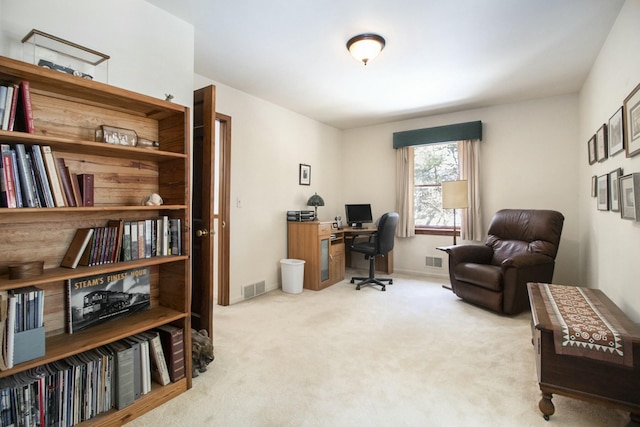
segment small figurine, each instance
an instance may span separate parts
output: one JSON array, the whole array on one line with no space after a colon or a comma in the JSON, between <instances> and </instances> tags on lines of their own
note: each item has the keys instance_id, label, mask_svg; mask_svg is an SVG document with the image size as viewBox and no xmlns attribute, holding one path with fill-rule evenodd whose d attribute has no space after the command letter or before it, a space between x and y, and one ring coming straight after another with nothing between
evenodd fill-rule
<instances>
[{"instance_id":1,"label":"small figurine","mask_svg":"<svg viewBox=\"0 0 640 427\"><path fill-rule=\"evenodd\" d=\"M171 102L174 97L172 94L169 94L165 93L165 100Z\"/></svg>"},{"instance_id":2,"label":"small figurine","mask_svg":"<svg viewBox=\"0 0 640 427\"><path fill-rule=\"evenodd\" d=\"M159 206L163 204L163 200L160 195L156 193L152 193L146 200L144 204L148 206Z\"/></svg>"}]
</instances>

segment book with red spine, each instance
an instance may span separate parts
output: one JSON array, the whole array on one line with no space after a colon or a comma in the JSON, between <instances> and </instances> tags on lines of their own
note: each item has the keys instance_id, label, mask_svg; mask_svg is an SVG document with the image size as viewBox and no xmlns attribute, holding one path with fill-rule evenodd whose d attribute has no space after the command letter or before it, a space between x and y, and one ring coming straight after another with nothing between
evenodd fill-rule
<instances>
[{"instance_id":1,"label":"book with red spine","mask_svg":"<svg viewBox=\"0 0 640 427\"><path fill-rule=\"evenodd\" d=\"M13 168L13 164L10 145L6 144L0 144L0 153L2 164L3 181L5 186L6 198L6 207L11 208L17 208L16 191L14 179L15 174Z\"/></svg>"},{"instance_id":2,"label":"book with red spine","mask_svg":"<svg viewBox=\"0 0 640 427\"><path fill-rule=\"evenodd\" d=\"M15 84L12 84L14 91L10 108L9 113L9 118L7 130L12 131L14 130L16 117L17 108L19 96L19 85Z\"/></svg>"},{"instance_id":3,"label":"book with red spine","mask_svg":"<svg viewBox=\"0 0 640 427\"><path fill-rule=\"evenodd\" d=\"M18 105L16 111L16 119L14 127L17 130L29 133L35 133L35 129L33 111L31 99L30 85L29 81L22 81L19 85L19 96Z\"/></svg>"}]
</instances>

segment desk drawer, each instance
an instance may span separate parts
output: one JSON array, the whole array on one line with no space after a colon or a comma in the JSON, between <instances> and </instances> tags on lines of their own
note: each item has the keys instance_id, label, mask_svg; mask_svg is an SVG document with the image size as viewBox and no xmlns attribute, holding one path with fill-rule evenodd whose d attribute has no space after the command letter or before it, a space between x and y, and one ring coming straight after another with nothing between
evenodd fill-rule
<instances>
[{"instance_id":1,"label":"desk drawer","mask_svg":"<svg viewBox=\"0 0 640 427\"><path fill-rule=\"evenodd\" d=\"M318 226L318 233L320 236L329 235L331 234L332 230L331 223L320 223Z\"/></svg>"}]
</instances>

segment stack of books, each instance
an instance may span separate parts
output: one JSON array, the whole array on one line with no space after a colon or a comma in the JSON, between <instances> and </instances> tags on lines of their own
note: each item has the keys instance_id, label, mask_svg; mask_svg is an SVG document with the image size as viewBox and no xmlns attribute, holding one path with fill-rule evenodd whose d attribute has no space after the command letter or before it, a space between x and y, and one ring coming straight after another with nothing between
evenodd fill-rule
<instances>
[{"instance_id":1,"label":"stack of books","mask_svg":"<svg viewBox=\"0 0 640 427\"><path fill-rule=\"evenodd\" d=\"M0 340L1 344L0 359L0 370L10 369L16 364L45 355L44 306L44 293L42 289L31 286L13 290L0 292Z\"/></svg>"}]
</instances>

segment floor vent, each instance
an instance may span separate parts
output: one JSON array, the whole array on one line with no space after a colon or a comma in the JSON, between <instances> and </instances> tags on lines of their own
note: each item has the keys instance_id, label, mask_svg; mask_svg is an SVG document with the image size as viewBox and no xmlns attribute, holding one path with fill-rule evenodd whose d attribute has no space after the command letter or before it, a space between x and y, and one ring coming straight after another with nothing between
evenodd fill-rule
<instances>
[{"instance_id":1,"label":"floor vent","mask_svg":"<svg viewBox=\"0 0 640 427\"><path fill-rule=\"evenodd\" d=\"M426 259L426 265L427 267L431 267L442 268L442 258L440 257L435 257L427 256Z\"/></svg>"},{"instance_id":2,"label":"floor vent","mask_svg":"<svg viewBox=\"0 0 640 427\"><path fill-rule=\"evenodd\" d=\"M264 280L251 284L244 286L243 296L245 300L265 293L266 287L265 282Z\"/></svg>"}]
</instances>

